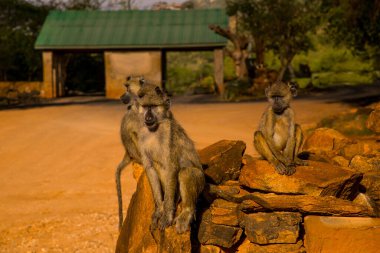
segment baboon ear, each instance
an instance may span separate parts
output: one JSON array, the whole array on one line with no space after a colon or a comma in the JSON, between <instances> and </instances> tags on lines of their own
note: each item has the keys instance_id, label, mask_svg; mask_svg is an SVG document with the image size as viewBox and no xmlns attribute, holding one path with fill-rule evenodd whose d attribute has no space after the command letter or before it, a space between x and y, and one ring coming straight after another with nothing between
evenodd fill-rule
<instances>
[{"instance_id":1,"label":"baboon ear","mask_svg":"<svg viewBox=\"0 0 380 253\"><path fill-rule=\"evenodd\" d=\"M297 87L298 87L297 83L293 82L288 82L288 85L290 89L291 93L293 97L296 97L298 93L297 91Z\"/></svg>"},{"instance_id":2,"label":"baboon ear","mask_svg":"<svg viewBox=\"0 0 380 253\"><path fill-rule=\"evenodd\" d=\"M171 101L168 97L165 101L165 103L164 103L166 108L169 109L171 105Z\"/></svg>"},{"instance_id":3,"label":"baboon ear","mask_svg":"<svg viewBox=\"0 0 380 253\"><path fill-rule=\"evenodd\" d=\"M162 95L163 93L161 89L159 88L161 87L156 86L155 89L156 94L158 95Z\"/></svg>"},{"instance_id":4,"label":"baboon ear","mask_svg":"<svg viewBox=\"0 0 380 253\"><path fill-rule=\"evenodd\" d=\"M269 93L271 85L267 86L265 89L265 93L266 97L269 97Z\"/></svg>"}]
</instances>

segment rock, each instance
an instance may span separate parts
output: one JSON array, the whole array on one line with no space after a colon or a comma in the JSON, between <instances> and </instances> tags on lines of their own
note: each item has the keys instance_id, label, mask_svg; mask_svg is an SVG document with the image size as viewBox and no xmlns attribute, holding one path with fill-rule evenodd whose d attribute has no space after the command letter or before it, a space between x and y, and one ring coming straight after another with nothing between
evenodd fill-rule
<instances>
[{"instance_id":1,"label":"rock","mask_svg":"<svg viewBox=\"0 0 380 253\"><path fill-rule=\"evenodd\" d=\"M199 253L221 253L226 252L220 248L220 247L212 245L201 245L199 251Z\"/></svg>"},{"instance_id":2,"label":"rock","mask_svg":"<svg viewBox=\"0 0 380 253\"><path fill-rule=\"evenodd\" d=\"M359 193L357 197L353 200L353 203L358 205L365 206L368 210L372 210L374 213L377 212L376 204L367 194L363 193ZM377 217L380 215L376 215Z\"/></svg>"},{"instance_id":3,"label":"rock","mask_svg":"<svg viewBox=\"0 0 380 253\"><path fill-rule=\"evenodd\" d=\"M190 232L178 235L173 227L166 229L163 237L160 237L160 232L156 230L153 237L149 229L151 222L151 218L154 208L154 203L149 182L144 171L139 178L136 191L133 195L129 205L126 218L124 222L119 236L117 241L116 250L117 253L128 252L128 253L155 252L190 252L191 250ZM155 241L160 242L159 246Z\"/></svg>"},{"instance_id":4,"label":"rock","mask_svg":"<svg viewBox=\"0 0 380 253\"><path fill-rule=\"evenodd\" d=\"M376 133L380 133L380 109L375 109L377 110L372 111L369 116L366 122L366 124L367 128L371 130Z\"/></svg>"},{"instance_id":5,"label":"rock","mask_svg":"<svg viewBox=\"0 0 380 253\"><path fill-rule=\"evenodd\" d=\"M247 239L251 242L263 245L265 244L284 243L296 243L299 235L300 224L302 220L301 214L292 212L275 212L273 213L260 213L244 214L242 220L242 224L245 229L245 234L247 235Z\"/></svg>"},{"instance_id":6,"label":"rock","mask_svg":"<svg viewBox=\"0 0 380 253\"><path fill-rule=\"evenodd\" d=\"M303 146L303 150L315 153L325 152L329 152L343 148L347 144L351 143L351 140L343 135L339 132L333 129L327 128L318 128L307 138Z\"/></svg>"},{"instance_id":7,"label":"rock","mask_svg":"<svg viewBox=\"0 0 380 253\"><path fill-rule=\"evenodd\" d=\"M359 155L355 155L350 162L349 167L359 172L365 173L370 172L375 172L380 173L380 158L379 156L371 157L367 157Z\"/></svg>"},{"instance_id":8,"label":"rock","mask_svg":"<svg viewBox=\"0 0 380 253\"><path fill-rule=\"evenodd\" d=\"M364 188L364 191L367 196L376 203L376 204L379 210L380 208L380 174L372 172L373 173L368 173L364 174L363 181L362 179L361 184Z\"/></svg>"},{"instance_id":9,"label":"rock","mask_svg":"<svg viewBox=\"0 0 380 253\"><path fill-rule=\"evenodd\" d=\"M348 167L349 165L349 160L348 160L342 156L336 156L332 158L332 160L333 164L339 166L344 167Z\"/></svg>"},{"instance_id":10,"label":"rock","mask_svg":"<svg viewBox=\"0 0 380 253\"><path fill-rule=\"evenodd\" d=\"M369 216L373 217L376 216L375 211L371 208L353 203L352 201L344 200L329 196L325 197L321 197L302 195L279 195L271 193L267 194L259 193L252 193L253 197L258 198L262 204L258 205L257 200L249 199L245 200L239 205L240 210L247 212L253 212L262 211L264 205L266 210L277 211L296 211L308 214L319 214L341 216Z\"/></svg>"},{"instance_id":11,"label":"rock","mask_svg":"<svg viewBox=\"0 0 380 253\"><path fill-rule=\"evenodd\" d=\"M248 240L246 240L238 247L237 252L246 253L304 253L306 252L302 244L302 241L299 241L295 244L278 244L260 245L253 243L252 243Z\"/></svg>"},{"instance_id":12,"label":"rock","mask_svg":"<svg viewBox=\"0 0 380 253\"><path fill-rule=\"evenodd\" d=\"M210 210L206 210L202 215L198 233L198 239L201 244L206 245L212 245L219 246L227 248L230 248L236 244L240 240L243 230L239 227L235 227L211 223L211 214Z\"/></svg>"},{"instance_id":13,"label":"rock","mask_svg":"<svg viewBox=\"0 0 380 253\"><path fill-rule=\"evenodd\" d=\"M245 143L241 141L233 141L223 140L218 142L199 151L201 161L205 168L205 174L207 180L213 183L218 184L228 180L236 180L239 176L242 164L242 157L246 147Z\"/></svg>"},{"instance_id":14,"label":"rock","mask_svg":"<svg viewBox=\"0 0 380 253\"><path fill-rule=\"evenodd\" d=\"M295 174L289 176L279 175L275 170L274 166L267 161L263 160L257 160L243 167L239 180L240 184L255 190L285 194L306 194L314 196L333 196L344 199L353 199L357 195L359 183L362 178L362 174L340 167L324 163L309 161L309 166L298 166Z\"/></svg>"},{"instance_id":15,"label":"rock","mask_svg":"<svg viewBox=\"0 0 380 253\"><path fill-rule=\"evenodd\" d=\"M336 217L306 216L304 220L305 234L305 240L304 242L307 253L334 253L338 252L351 253L365 252L366 253L375 253L379 252L380 231L380 218L358 218Z\"/></svg>"},{"instance_id":16,"label":"rock","mask_svg":"<svg viewBox=\"0 0 380 253\"><path fill-rule=\"evenodd\" d=\"M356 155L363 155L372 153L372 147L370 144L363 141L355 141L355 143L349 144L342 148L339 152L339 153L347 159L350 160Z\"/></svg>"},{"instance_id":17,"label":"rock","mask_svg":"<svg viewBox=\"0 0 380 253\"><path fill-rule=\"evenodd\" d=\"M239 222L238 217L238 204L221 199L216 199L212 204L210 210L211 208L211 222L215 224L218 224L232 226L238 226Z\"/></svg>"}]
</instances>

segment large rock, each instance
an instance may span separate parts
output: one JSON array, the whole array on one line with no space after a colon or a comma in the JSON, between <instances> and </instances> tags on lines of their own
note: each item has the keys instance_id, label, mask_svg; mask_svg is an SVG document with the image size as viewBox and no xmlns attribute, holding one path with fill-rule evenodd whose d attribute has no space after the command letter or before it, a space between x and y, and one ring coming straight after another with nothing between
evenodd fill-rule
<instances>
[{"instance_id":1,"label":"large rock","mask_svg":"<svg viewBox=\"0 0 380 253\"><path fill-rule=\"evenodd\" d=\"M297 243L293 244L278 244L260 245L253 243L252 243L248 240L246 240L238 247L237 252L246 253L302 253L306 252L302 244L302 241L298 241Z\"/></svg>"},{"instance_id":2,"label":"large rock","mask_svg":"<svg viewBox=\"0 0 380 253\"><path fill-rule=\"evenodd\" d=\"M364 187L364 191L367 196L373 201L376 203L378 210L380 210L380 174L378 173L365 173L363 179L360 184Z\"/></svg>"},{"instance_id":3,"label":"large rock","mask_svg":"<svg viewBox=\"0 0 380 253\"><path fill-rule=\"evenodd\" d=\"M149 182L144 171L139 177L136 191L133 195L129 205L126 218L117 241L116 252L119 253L126 252L131 253L154 252L190 252L191 250L190 231L180 235L176 233L174 226L164 230L163 237L160 231L155 231L152 236L149 229L151 222L151 218L154 208L154 203Z\"/></svg>"},{"instance_id":4,"label":"large rock","mask_svg":"<svg viewBox=\"0 0 380 253\"><path fill-rule=\"evenodd\" d=\"M239 225L238 214L238 204L221 199L216 199L212 204L210 208L211 212L211 222L215 224L218 224L232 226L237 226Z\"/></svg>"},{"instance_id":5,"label":"large rock","mask_svg":"<svg viewBox=\"0 0 380 253\"><path fill-rule=\"evenodd\" d=\"M274 166L267 161L263 160L257 160L243 167L239 180L242 185L255 190L285 194L305 194L315 196L333 196L344 199L353 199L357 193L360 180L362 179L362 174L340 167L324 163L309 161L309 166L299 166L294 174L290 176L279 175L275 170Z\"/></svg>"},{"instance_id":6,"label":"large rock","mask_svg":"<svg viewBox=\"0 0 380 253\"><path fill-rule=\"evenodd\" d=\"M240 240L243 230L239 227L228 226L226 225L215 224L210 220L212 219L210 210L206 210L202 215L198 233L198 239L201 244L206 245L212 245L219 246L227 248L230 248L236 244Z\"/></svg>"},{"instance_id":7,"label":"large rock","mask_svg":"<svg viewBox=\"0 0 380 253\"><path fill-rule=\"evenodd\" d=\"M367 128L375 132L376 133L380 133L380 109L375 109L377 110L372 111L369 116L366 122L366 124Z\"/></svg>"},{"instance_id":8,"label":"large rock","mask_svg":"<svg viewBox=\"0 0 380 253\"><path fill-rule=\"evenodd\" d=\"M373 152L373 148L370 142L362 141L356 141L353 143L349 144L342 148L339 152L342 156L349 160L350 160L356 155L367 155L372 153Z\"/></svg>"},{"instance_id":9,"label":"large rock","mask_svg":"<svg viewBox=\"0 0 380 253\"><path fill-rule=\"evenodd\" d=\"M303 148L303 150L314 153L329 152L341 149L346 145L352 142L351 140L343 135L339 132L333 129L327 128L318 128L306 139Z\"/></svg>"},{"instance_id":10,"label":"large rock","mask_svg":"<svg viewBox=\"0 0 380 253\"><path fill-rule=\"evenodd\" d=\"M355 155L350 162L349 167L357 171L364 173L371 172L380 173L380 156L370 157L363 156L359 155Z\"/></svg>"},{"instance_id":11,"label":"large rock","mask_svg":"<svg viewBox=\"0 0 380 253\"><path fill-rule=\"evenodd\" d=\"M375 253L379 252L380 232L380 218L356 218L334 217L308 216L304 218L305 235L305 239L304 243L306 248L307 253Z\"/></svg>"},{"instance_id":12,"label":"large rock","mask_svg":"<svg viewBox=\"0 0 380 253\"><path fill-rule=\"evenodd\" d=\"M263 245L267 244L282 243L296 243L299 235L300 225L302 218L300 213L288 212L275 212L273 213L260 213L244 214L242 218L242 224L245 228L245 234L247 235L247 239L251 242Z\"/></svg>"},{"instance_id":13,"label":"large rock","mask_svg":"<svg viewBox=\"0 0 380 253\"><path fill-rule=\"evenodd\" d=\"M205 168L206 179L212 183L219 184L225 181L230 180L236 180L239 176L242 165L242 157L244 152L246 148L246 144L241 141L235 141L223 140L218 142L199 151L201 161Z\"/></svg>"}]
</instances>

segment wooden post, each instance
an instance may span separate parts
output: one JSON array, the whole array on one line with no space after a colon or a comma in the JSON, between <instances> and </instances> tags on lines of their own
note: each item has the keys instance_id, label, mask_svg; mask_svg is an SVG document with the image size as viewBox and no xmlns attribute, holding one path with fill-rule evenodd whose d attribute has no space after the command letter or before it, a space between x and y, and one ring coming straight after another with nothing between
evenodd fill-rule
<instances>
[{"instance_id":1,"label":"wooden post","mask_svg":"<svg viewBox=\"0 0 380 253\"><path fill-rule=\"evenodd\" d=\"M54 79L53 66L53 53L50 51L45 51L42 53L43 63L43 83L41 91L41 96L45 98L52 98L56 97L54 90L55 90L53 77Z\"/></svg>"},{"instance_id":2,"label":"wooden post","mask_svg":"<svg viewBox=\"0 0 380 253\"><path fill-rule=\"evenodd\" d=\"M167 53L165 49L162 49L161 54L161 85L164 90L166 88L167 76Z\"/></svg>"},{"instance_id":3,"label":"wooden post","mask_svg":"<svg viewBox=\"0 0 380 253\"><path fill-rule=\"evenodd\" d=\"M214 52L214 76L215 82L217 86L219 94L220 94L223 98L225 89L224 84L224 79L223 58L223 49L215 49Z\"/></svg>"}]
</instances>

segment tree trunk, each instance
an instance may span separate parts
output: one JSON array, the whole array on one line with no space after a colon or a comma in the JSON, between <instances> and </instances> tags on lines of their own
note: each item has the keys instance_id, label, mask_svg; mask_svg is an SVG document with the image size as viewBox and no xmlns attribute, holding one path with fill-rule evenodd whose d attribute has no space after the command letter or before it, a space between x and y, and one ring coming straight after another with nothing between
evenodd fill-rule
<instances>
[{"instance_id":1,"label":"tree trunk","mask_svg":"<svg viewBox=\"0 0 380 253\"><path fill-rule=\"evenodd\" d=\"M254 39L255 45L256 63L257 65L264 64L265 60L265 44L263 40L255 37Z\"/></svg>"}]
</instances>

